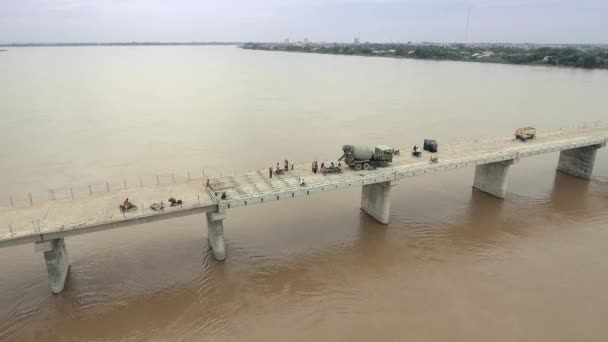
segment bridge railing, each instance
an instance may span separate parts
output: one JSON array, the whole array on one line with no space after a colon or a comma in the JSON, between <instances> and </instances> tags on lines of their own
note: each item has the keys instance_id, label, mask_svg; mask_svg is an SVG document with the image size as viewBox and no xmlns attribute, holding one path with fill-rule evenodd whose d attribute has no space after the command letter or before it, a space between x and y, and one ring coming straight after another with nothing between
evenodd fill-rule
<instances>
[{"instance_id":1,"label":"bridge railing","mask_svg":"<svg viewBox=\"0 0 608 342\"><path fill-rule=\"evenodd\" d=\"M151 175L117 179L111 179L99 181L94 181L82 184L50 188L42 190L23 193L16 193L0 194L0 210L4 207L11 207L16 208L29 207L46 202L67 199L73 199L84 198L106 194L123 190L168 186L176 184L185 184L193 182L204 183L207 179L240 174L242 170L226 169L206 168L197 170L187 170L179 172L165 173L160 173ZM248 171L252 170L243 170L243 172Z\"/></svg>"},{"instance_id":2,"label":"bridge railing","mask_svg":"<svg viewBox=\"0 0 608 342\"><path fill-rule=\"evenodd\" d=\"M181 200L181 204L171 207L168 198L152 198L133 201L138 209L123 213L119 208L121 197L111 197L102 203L98 200L91 198L88 205L86 197L82 202L82 206L77 207L65 205L50 206L47 210L36 210L37 214L25 214L21 216L17 216L12 220L4 221L0 228L0 241L24 236L65 231L93 225L110 223L177 211L205 207L213 204L206 192L202 191L197 194L192 193L181 196L175 196L176 200ZM152 206L161 202L165 205L162 210L152 208ZM82 207L88 207L87 213L83 213ZM54 201L58 203L64 200L58 198ZM77 214L71 214L71 210L77 211Z\"/></svg>"},{"instance_id":3,"label":"bridge railing","mask_svg":"<svg viewBox=\"0 0 608 342\"><path fill-rule=\"evenodd\" d=\"M143 177L128 178L91 182L84 184L51 188L45 190L14 194L16 193L0 196L0 207L30 207L34 205L50 201L69 199L83 198L100 195L123 190L135 189L140 188L165 186L175 184L182 184L192 182L201 182L205 179L206 175L204 170L198 172L192 173L188 171L180 173L169 173L159 174Z\"/></svg>"}]
</instances>

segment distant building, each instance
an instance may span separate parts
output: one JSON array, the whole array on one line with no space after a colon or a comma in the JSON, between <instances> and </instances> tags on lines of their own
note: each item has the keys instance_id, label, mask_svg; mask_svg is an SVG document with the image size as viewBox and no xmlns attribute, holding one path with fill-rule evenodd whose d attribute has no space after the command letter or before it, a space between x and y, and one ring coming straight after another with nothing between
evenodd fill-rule
<instances>
[{"instance_id":1,"label":"distant building","mask_svg":"<svg viewBox=\"0 0 608 342\"><path fill-rule=\"evenodd\" d=\"M489 57L493 55L494 53L491 51L484 51L482 52L476 53L471 56L471 57L478 58Z\"/></svg>"},{"instance_id":2,"label":"distant building","mask_svg":"<svg viewBox=\"0 0 608 342\"><path fill-rule=\"evenodd\" d=\"M359 44L359 38L354 38L354 44Z\"/></svg>"}]
</instances>

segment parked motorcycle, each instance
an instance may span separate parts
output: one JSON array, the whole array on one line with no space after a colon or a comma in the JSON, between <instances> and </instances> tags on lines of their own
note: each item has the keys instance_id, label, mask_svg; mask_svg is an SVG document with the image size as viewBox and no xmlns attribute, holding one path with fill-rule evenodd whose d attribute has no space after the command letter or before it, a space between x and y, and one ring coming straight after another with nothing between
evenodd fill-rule
<instances>
[{"instance_id":1,"label":"parked motorcycle","mask_svg":"<svg viewBox=\"0 0 608 342\"><path fill-rule=\"evenodd\" d=\"M127 206L123 205L119 205L119 208L122 213L131 212L131 211L135 211L137 210L137 206L131 203L128 203Z\"/></svg>"}]
</instances>

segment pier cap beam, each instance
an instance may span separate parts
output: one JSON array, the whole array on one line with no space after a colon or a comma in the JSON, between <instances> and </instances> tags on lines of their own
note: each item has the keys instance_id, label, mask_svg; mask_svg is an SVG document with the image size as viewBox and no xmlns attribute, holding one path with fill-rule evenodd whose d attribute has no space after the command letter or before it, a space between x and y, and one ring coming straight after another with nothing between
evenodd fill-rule
<instances>
[{"instance_id":1,"label":"pier cap beam","mask_svg":"<svg viewBox=\"0 0 608 342\"><path fill-rule=\"evenodd\" d=\"M212 249L215 259L219 261L224 261L226 254L225 249L223 229L223 220L226 219L226 213L216 212L207 212L206 216L208 232L208 238L209 244Z\"/></svg>"},{"instance_id":2,"label":"pier cap beam","mask_svg":"<svg viewBox=\"0 0 608 342\"><path fill-rule=\"evenodd\" d=\"M390 199L391 181L365 185L362 186L361 210L382 224L389 224L390 204Z\"/></svg>"},{"instance_id":3,"label":"pier cap beam","mask_svg":"<svg viewBox=\"0 0 608 342\"><path fill-rule=\"evenodd\" d=\"M35 251L44 253L45 262L49 278L51 293L58 294L62 292L64 288L70 266L64 240L63 238L55 238L57 239L48 240L35 243Z\"/></svg>"},{"instance_id":4,"label":"pier cap beam","mask_svg":"<svg viewBox=\"0 0 608 342\"><path fill-rule=\"evenodd\" d=\"M511 165L519 162L519 159L514 159L510 160L478 165L476 167L473 187L501 199L505 197L507 188L508 176L508 172Z\"/></svg>"},{"instance_id":5,"label":"pier cap beam","mask_svg":"<svg viewBox=\"0 0 608 342\"><path fill-rule=\"evenodd\" d=\"M588 146L565 150L561 151L558 163L557 170L572 176L588 180L591 179L596 156L598 149L606 146L605 141L603 144Z\"/></svg>"}]
</instances>

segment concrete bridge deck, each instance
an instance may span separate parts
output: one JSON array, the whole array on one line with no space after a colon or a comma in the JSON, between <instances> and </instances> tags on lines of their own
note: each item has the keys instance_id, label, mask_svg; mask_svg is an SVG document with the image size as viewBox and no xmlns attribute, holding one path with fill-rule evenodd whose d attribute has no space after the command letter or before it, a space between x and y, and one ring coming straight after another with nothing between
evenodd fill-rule
<instances>
[{"instance_id":1,"label":"concrete bridge deck","mask_svg":"<svg viewBox=\"0 0 608 342\"><path fill-rule=\"evenodd\" d=\"M396 156L389 167L358 171L345 167L340 174L312 174L310 165L296 165L294 170L282 175L275 175L269 180L268 169L210 180L214 191L227 193L226 201L220 201L220 205L229 208L269 202L299 196L388 181L465 167L516 159L581 147L605 144L608 134L608 127L590 128L565 131L539 132L534 139L523 142L510 138L485 139L443 146L432 156L438 156L439 162L433 165L429 161L431 153L424 151L422 157L416 159L410 155L412 145L401 149L401 154ZM307 185L303 187L299 186L299 177L303 177Z\"/></svg>"},{"instance_id":2,"label":"concrete bridge deck","mask_svg":"<svg viewBox=\"0 0 608 342\"><path fill-rule=\"evenodd\" d=\"M362 186L362 210L382 223L388 223L391 187L397 184L400 179L466 167L476 166L474 187L501 198L505 195L509 167L520 159L546 153L561 152L557 169L577 177L590 179L597 149L606 145L608 137L608 126L594 126L585 128L547 132L538 132L535 138L526 142L517 141L513 138L499 138L479 140L449 145L439 145L438 163L429 163L430 153L424 152L421 158L415 158L410 155L411 146L399 147L403 153L395 157L390 167L357 171L344 166L340 174L313 174L309 163L296 165L294 169L282 175L274 175L270 180L267 169L218 178L209 179L210 188L206 188L204 179L193 180L187 183L129 189L82 198L70 198L33 204L28 207L0 207L0 247L29 243L35 243L37 251L44 252L52 291L57 294L62 291L69 266L63 238L70 236L202 213L206 213L209 242L218 261L224 259L223 223L227 209L269 202L352 187ZM166 207L164 211L158 212L149 209L150 204L169 198L173 197L184 200L183 206ZM139 206L138 210L124 214L119 211L118 206L126 196ZM223 201L213 194L225 193L227 197ZM299 186L300 176L305 180L305 186Z\"/></svg>"}]
</instances>

